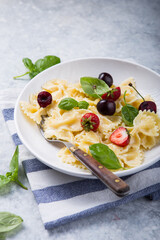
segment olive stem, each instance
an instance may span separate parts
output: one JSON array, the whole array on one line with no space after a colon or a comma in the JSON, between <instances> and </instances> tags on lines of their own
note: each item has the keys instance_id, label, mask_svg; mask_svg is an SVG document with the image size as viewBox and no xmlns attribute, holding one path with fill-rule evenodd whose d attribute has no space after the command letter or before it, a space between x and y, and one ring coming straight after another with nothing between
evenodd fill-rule
<instances>
[{"instance_id":1,"label":"olive stem","mask_svg":"<svg viewBox=\"0 0 160 240\"><path fill-rule=\"evenodd\" d=\"M144 101L146 100L144 98L133 85L132 83L127 84L132 87L138 94L143 100Z\"/></svg>"}]
</instances>

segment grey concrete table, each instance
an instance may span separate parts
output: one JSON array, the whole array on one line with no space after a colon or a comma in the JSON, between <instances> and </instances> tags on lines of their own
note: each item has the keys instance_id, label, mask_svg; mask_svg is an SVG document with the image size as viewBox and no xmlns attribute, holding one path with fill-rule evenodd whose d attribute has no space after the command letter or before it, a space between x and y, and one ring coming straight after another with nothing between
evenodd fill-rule
<instances>
[{"instance_id":1,"label":"grey concrete table","mask_svg":"<svg viewBox=\"0 0 160 240\"><path fill-rule=\"evenodd\" d=\"M92 0L88 1L84 0L50 0L46 1L42 0L0 0L0 102L16 100L12 98L12 91L16 92L18 96L20 90L26 85L27 81L14 81L12 77L25 71L21 61L23 57L29 57L35 60L46 55L51 54L57 55L64 61L76 58L93 57L113 57L127 59L133 59L139 63L151 68L160 73L159 65L160 47L159 43L160 37L159 33L160 25L160 0L134 0L130 1L124 0ZM25 191L14 185L10 185L5 189L0 189L0 211L8 211L13 212L21 216L24 220L22 227L9 236L9 239L28 240L59 239L63 240L93 239L97 239L142 240L159 239L160 233L159 223L160 211L160 201L154 202L148 200L144 198L90 217L85 218L49 231L45 230L42 223L38 208L31 191ZM0 157L1 165L0 172L3 174L7 169L13 152L15 148L3 121L2 115L0 112ZM21 166L21 177L25 177ZM25 178L24 183L30 187ZM6 93L10 91L10 96Z\"/></svg>"}]
</instances>

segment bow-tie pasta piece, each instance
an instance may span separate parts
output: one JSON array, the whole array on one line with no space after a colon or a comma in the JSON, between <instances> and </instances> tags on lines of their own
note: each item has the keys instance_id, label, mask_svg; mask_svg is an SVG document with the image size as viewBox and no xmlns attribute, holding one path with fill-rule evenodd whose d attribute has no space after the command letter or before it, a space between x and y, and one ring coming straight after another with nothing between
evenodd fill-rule
<instances>
[{"instance_id":1,"label":"bow-tie pasta piece","mask_svg":"<svg viewBox=\"0 0 160 240\"><path fill-rule=\"evenodd\" d=\"M29 103L22 101L20 103L20 107L24 114L28 117L34 121L38 124L40 124L41 120L41 115L45 114L45 109L41 108L38 106L33 105Z\"/></svg>"},{"instance_id":2,"label":"bow-tie pasta piece","mask_svg":"<svg viewBox=\"0 0 160 240\"><path fill-rule=\"evenodd\" d=\"M86 169L84 170L88 171L86 167L79 161L74 157L68 149L67 147L63 147L58 153L58 157L60 158L63 163L72 165L72 166L82 169Z\"/></svg>"},{"instance_id":3,"label":"bow-tie pasta piece","mask_svg":"<svg viewBox=\"0 0 160 240\"><path fill-rule=\"evenodd\" d=\"M135 133L139 135L141 144L145 149L150 149L159 141L160 137L160 119L158 116L158 114L153 113L155 112L145 111L139 111L139 113L135 119L134 120L134 127L133 134L135 134Z\"/></svg>"},{"instance_id":4,"label":"bow-tie pasta piece","mask_svg":"<svg viewBox=\"0 0 160 240\"><path fill-rule=\"evenodd\" d=\"M121 98L121 99L124 106L123 96L125 91L127 91L126 94L126 102L129 104L131 104L138 99L138 95L136 91L131 87L130 88L129 83L132 83L133 86L136 87L136 84L134 79L132 78L128 78L128 79L122 82L119 86L120 86L122 95Z\"/></svg>"},{"instance_id":5,"label":"bow-tie pasta piece","mask_svg":"<svg viewBox=\"0 0 160 240\"><path fill-rule=\"evenodd\" d=\"M120 124L122 121L121 117L119 116L109 116L107 117L98 115L100 119L100 123L101 123L99 127L99 131L103 136L103 140L108 139L111 133L111 131L115 130Z\"/></svg>"},{"instance_id":6,"label":"bow-tie pasta piece","mask_svg":"<svg viewBox=\"0 0 160 240\"><path fill-rule=\"evenodd\" d=\"M78 83L74 84L69 84L68 89L67 87L67 92L70 97L75 98L82 98L80 99L84 98L82 99L86 98L86 95L81 87L82 86Z\"/></svg>"},{"instance_id":7,"label":"bow-tie pasta piece","mask_svg":"<svg viewBox=\"0 0 160 240\"><path fill-rule=\"evenodd\" d=\"M67 88L67 81L63 80L54 79L49 81L48 81L44 84L42 85L42 89L51 93L58 91L60 90L58 89L62 89L64 92Z\"/></svg>"},{"instance_id":8,"label":"bow-tie pasta piece","mask_svg":"<svg viewBox=\"0 0 160 240\"><path fill-rule=\"evenodd\" d=\"M76 146L77 146L81 149L89 154L90 154L89 150L89 146L95 143L100 143L102 142L101 137L101 135L97 132L92 132L94 131L87 132L83 130L83 131L75 136L75 142Z\"/></svg>"}]
</instances>

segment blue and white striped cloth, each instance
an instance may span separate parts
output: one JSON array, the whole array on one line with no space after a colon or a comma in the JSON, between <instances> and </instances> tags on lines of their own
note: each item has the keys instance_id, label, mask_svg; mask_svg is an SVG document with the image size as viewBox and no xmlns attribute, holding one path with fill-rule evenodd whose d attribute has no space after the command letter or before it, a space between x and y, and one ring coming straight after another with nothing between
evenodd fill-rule
<instances>
[{"instance_id":1,"label":"blue and white striped cloth","mask_svg":"<svg viewBox=\"0 0 160 240\"><path fill-rule=\"evenodd\" d=\"M35 158L22 144L16 132L14 124L14 110L13 105L3 108L3 115L15 145L19 145L20 155L20 160L21 160L28 178L31 188L37 202L44 225L46 229L50 229L56 226L70 222L76 219L91 215L98 212L101 212L136 199L141 197L148 196L154 200L160 199L160 161L153 165L147 169L133 175L124 178L126 182L130 185L131 190L129 195L123 198L116 197L109 189L107 189L103 183L96 179L82 179L60 173L48 167Z\"/></svg>"}]
</instances>

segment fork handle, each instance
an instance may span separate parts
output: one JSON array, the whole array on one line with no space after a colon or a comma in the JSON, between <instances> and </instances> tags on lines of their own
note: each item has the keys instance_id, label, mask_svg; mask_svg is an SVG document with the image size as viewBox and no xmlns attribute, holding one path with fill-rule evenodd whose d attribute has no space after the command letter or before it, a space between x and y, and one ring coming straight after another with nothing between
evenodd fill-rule
<instances>
[{"instance_id":1,"label":"fork handle","mask_svg":"<svg viewBox=\"0 0 160 240\"><path fill-rule=\"evenodd\" d=\"M111 190L118 196L120 197L124 196L128 194L130 189L128 185L120 178L115 175L114 173L109 170L103 165L96 160L91 156L82 150L78 148L74 147L70 147L69 149L76 158L81 162L95 175Z\"/></svg>"}]
</instances>

